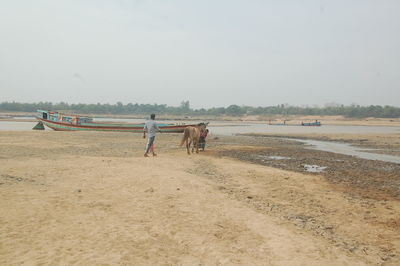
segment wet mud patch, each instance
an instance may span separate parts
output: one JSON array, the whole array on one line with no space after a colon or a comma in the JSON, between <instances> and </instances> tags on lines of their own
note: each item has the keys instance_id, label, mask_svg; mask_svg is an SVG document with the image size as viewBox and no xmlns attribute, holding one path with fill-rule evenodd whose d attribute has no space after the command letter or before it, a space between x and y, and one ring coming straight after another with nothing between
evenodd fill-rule
<instances>
[{"instance_id":1,"label":"wet mud patch","mask_svg":"<svg viewBox=\"0 0 400 266\"><path fill-rule=\"evenodd\" d=\"M262 137L257 141L257 137L243 137L242 141L243 145L248 145L254 143L258 144L256 149L250 149L247 147L241 149L237 146L233 149L229 149L229 146L225 146L217 155L224 156L238 159L244 161L291 171L312 174L316 174L324 176L330 183L343 186L347 193L353 194L359 197L374 198L378 199L391 198L400 199L400 164L371 160L361 159L351 156L334 153L330 152L306 149L306 145L288 140ZM319 166L314 168L322 171L309 172L310 166Z\"/></svg>"}]
</instances>

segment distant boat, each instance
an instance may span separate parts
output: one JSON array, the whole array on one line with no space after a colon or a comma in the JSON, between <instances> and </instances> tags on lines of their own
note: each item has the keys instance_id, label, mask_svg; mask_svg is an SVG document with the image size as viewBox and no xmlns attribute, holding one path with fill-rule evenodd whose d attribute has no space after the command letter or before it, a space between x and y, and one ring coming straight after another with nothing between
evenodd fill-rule
<instances>
[{"instance_id":1,"label":"distant boat","mask_svg":"<svg viewBox=\"0 0 400 266\"><path fill-rule=\"evenodd\" d=\"M144 123L137 124L119 123L99 123L93 122L92 118L86 116L74 115L69 115L57 112L38 110L36 118L40 122L33 129L45 129L40 124L44 125L54 130L59 131L106 131L129 132L137 132L142 133L143 131ZM194 124L188 125L183 124L181 125L161 123L157 124L162 132L169 133L178 133L183 132L186 127L190 126L194 126Z\"/></svg>"},{"instance_id":2,"label":"distant boat","mask_svg":"<svg viewBox=\"0 0 400 266\"><path fill-rule=\"evenodd\" d=\"M321 122L316 120L315 122L305 123L302 122L301 125L304 126L321 126Z\"/></svg>"}]
</instances>

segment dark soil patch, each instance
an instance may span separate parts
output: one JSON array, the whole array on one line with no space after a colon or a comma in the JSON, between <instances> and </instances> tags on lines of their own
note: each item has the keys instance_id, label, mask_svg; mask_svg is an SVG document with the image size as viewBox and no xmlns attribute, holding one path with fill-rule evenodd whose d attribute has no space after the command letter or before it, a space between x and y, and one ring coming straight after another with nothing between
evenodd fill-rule
<instances>
[{"instance_id":1,"label":"dark soil patch","mask_svg":"<svg viewBox=\"0 0 400 266\"><path fill-rule=\"evenodd\" d=\"M305 149L305 145L297 142L287 140L268 137L245 136L224 138L224 143L233 142L236 147L232 149L225 147L218 155L235 158L240 160L297 172L306 172L305 165L316 165L327 168L321 172L316 174L323 175L330 183L341 185L348 187L347 192L358 196L370 198L383 199L386 197L400 199L400 165L398 164L372 160L361 159L351 156L328 152L315 150ZM241 149L237 147L239 143L244 146L254 145L258 148L253 150L247 148Z\"/></svg>"}]
</instances>

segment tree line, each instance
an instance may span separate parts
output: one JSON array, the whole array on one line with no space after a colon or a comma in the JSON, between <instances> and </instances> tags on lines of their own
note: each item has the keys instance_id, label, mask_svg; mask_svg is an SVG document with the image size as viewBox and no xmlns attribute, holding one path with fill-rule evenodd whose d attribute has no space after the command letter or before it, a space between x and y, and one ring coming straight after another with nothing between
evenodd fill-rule
<instances>
[{"instance_id":1,"label":"tree line","mask_svg":"<svg viewBox=\"0 0 400 266\"><path fill-rule=\"evenodd\" d=\"M0 102L0 112L36 112L37 109L70 112L85 114L132 114L139 115L152 113L176 115L189 115L194 116L199 115L228 115L232 116L253 115L342 115L346 117L361 118L369 117L386 118L393 118L400 117L400 107L373 105L368 106L352 105L347 106L343 105L334 105L322 107L306 107L293 106L286 104L281 104L274 106L258 107L231 105L227 107L219 107L195 109L191 108L189 101L183 101L180 105L176 107L163 104L145 104L131 103L125 104L118 102L115 104L85 104L81 103L77 104L43 102L33 103L5 102Z\"/></svg>"}]
</instances>

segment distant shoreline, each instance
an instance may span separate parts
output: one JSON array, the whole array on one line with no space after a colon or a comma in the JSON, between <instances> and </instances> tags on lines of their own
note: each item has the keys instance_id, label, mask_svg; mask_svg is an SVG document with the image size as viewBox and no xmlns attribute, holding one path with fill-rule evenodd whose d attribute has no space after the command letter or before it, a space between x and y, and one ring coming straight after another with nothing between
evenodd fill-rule
<instances>
[{"instance_id":1,"label":"distant shoreline","mask_svg":"<svg viewBox=\"0 0 400 266\"><path fill-rule=\"evenodd\" d=\"M241 122L252 123L283 123L284 121L288 125L296 125L302 122L312 122L316 120L321 121L322 125L359 125L366 126L370 125L379 126L400 126L400 118L377 118L373 117L363 118L349 118L342 116L316 116L294 115L283 116L281 115L256 115L234 116L189 116L181 115L183 116L157 114L157 120L193 121L225 121L241 123ZM37 120L33 119L29 119L28 117L34 117L37 112L0 112L0 121L31 122ZM86 116L97 118L124 119L146 119L147 115L135 114L126 115L106 114L83 114ZM18 117L25 117L28 119L22 119Z\"/></svg>"}]
</instances>

